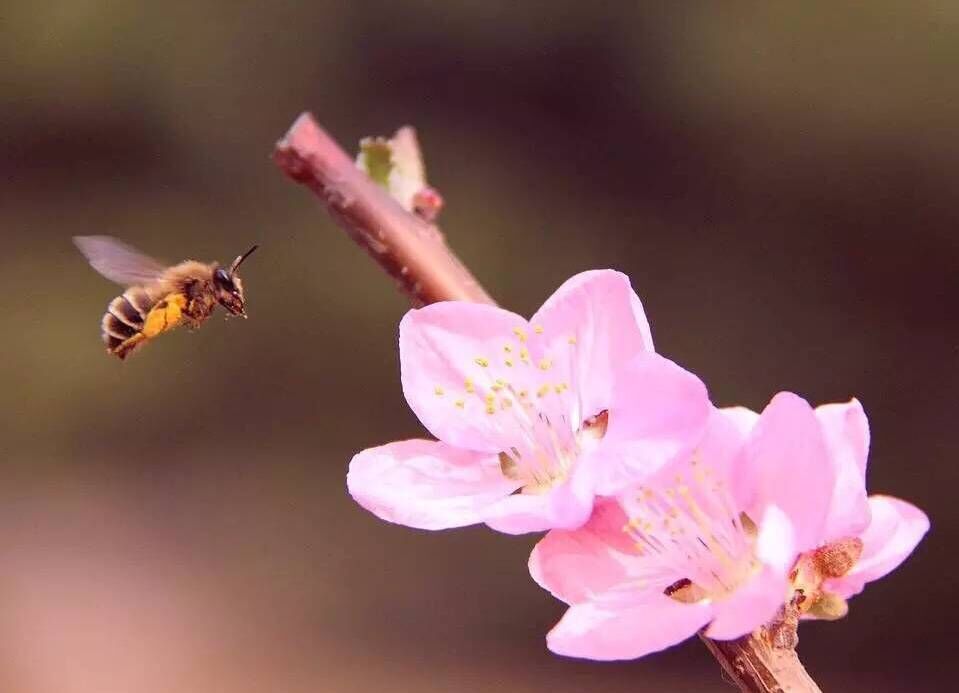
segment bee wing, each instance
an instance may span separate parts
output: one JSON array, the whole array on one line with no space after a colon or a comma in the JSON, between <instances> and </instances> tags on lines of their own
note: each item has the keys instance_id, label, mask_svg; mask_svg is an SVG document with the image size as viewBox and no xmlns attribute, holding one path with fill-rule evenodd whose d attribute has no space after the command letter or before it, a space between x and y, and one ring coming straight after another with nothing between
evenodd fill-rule
<instances>
[{"instance_id":1,"label":"bee wing","mask_svg":"<svg viewBox=\"0 0 959 693\"><path fill-rule=\"evenodd\" d=\"M132 247L110 236L76 236L72 240L95 270L108 279L124 286L144 285L155 281L166 268L164 264L141 253Z\"/></svg>"}]
</instances>

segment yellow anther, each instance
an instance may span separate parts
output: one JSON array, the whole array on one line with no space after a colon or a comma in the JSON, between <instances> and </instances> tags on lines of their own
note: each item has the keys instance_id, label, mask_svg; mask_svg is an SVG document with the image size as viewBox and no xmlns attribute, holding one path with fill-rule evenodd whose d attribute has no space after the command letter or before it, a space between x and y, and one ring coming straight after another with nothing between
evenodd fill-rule
<instances>
[{"instance_id":1,"label":"yellow anther","mask_svg":"<svg viewBox=\"0 0 959 693\"><path fill-rule=\"evenodd\" d=\"M510 353L512 352L512 348L509 344L503 346L503 348L506 353Z\"/></svg>"},{"instance_id":2,"label":"yellow anther","mask_svg":"<svg viewBox=\"0 0 959 693\"><path fill-rule=\"evenodd\" d=\"M536 395L540 398L544 396L548 393L550 389L550 385L546 384L538 389Z\"/></svg>"},{"instance_id":3,"label":"yellow anther","mask_svg":"<svg viewBox=\"0 0 959 693\"><path fill-rule=\"evenodd\" d=\"M527 341L527 336L526 332L522 329L517 327L518 328L513 328L513 332L516 336L518 340L522 343Z\"/></svg>"},{"instance_id":4,"label":"yellow anther","mask_svg":"<svg viewBox=\"0 0 959 693\"><path fill-rule=\"evenodd\" d=\"M543 334L544 330L543 326L539 325L535 325L537 326L534 326L534 332L537 334Z\"/></svg>"},{"instance_id":5,"label":"yellow anther","mask_svg":"<svg viewBox=\"0 0 959 693\"><path fill-rule=\"evenodd\" d=\"M490 362L486 359L481 357L477 357L474 361L477 365L484 368L488 367L489 363Z\"/></svg>"},{"instance_id":6,"label":"yellow anther","mask_svg":"<svg viewBox=\"0 0 959 693\"><path fill-rule=\"evenodd\" d=\"M524 389L523 389L519 391L518 396L521 399L525 399L528 395L528 391Z\"/></svg>"},{"instance_id":7,"label":"yellow anther","mask_svg":"<svg viewBox=\"0 0 959 693\"><path fill-rule=\"evenodd\" d=\"M506 409L511 407L512 405L512 400L504 398L500 400L500 405L501 409Z\"/></svg>"},{"instance_id":8,"label":"yellow anther","mask_svg":"<svg viewBox=\"0 0 959 693\"><path fill-rule=\"evenodd\" d=\"M576 336L572 336L568 338L568 343L571 345L575 345L577 342Z\"/></svg>"},{"instance_id":9,"label":"yellow anther","mask_svg":"<svg viewBox=\"0 0 959 693\"><path fill-rule=\"evenodd\" d=\"M460 399L455 401L455 406L461 409L465 408L465 404L464 400Z\"/></svg>"},{"instance_id":10,"label":"yellow anther","mask_svg":"<svg viewBox=\"0 0 959 693\"><path fill-rule=\"evenodd\" d=\"M505 358L504 363L507 367L513 367L513 361L510 359L506 359Z\"/></svg>"},{"instance_id":11,"label":"yellow anther","mask_svg":"<svg viewBox=\"0 0 959 693\"><path fill-rule=\"evenodd\" d=\"M486 413L490 415L494 414L495 412L495 407L489 404L486 408Z\"/></svg>"},{"instance_id":12,"label":"yellow anther","mask_svg":"<svg viewBox=\"0 0 959 693\"><path fill-rule=\"evenodd\" d=\"M490 393L485 396L485 401L489 404L493 403L495 400L495 395L494 395Z\"/></svg>"},{"instance_id":13,"label":"yellow anther","mask_svg":"<svg viewBox=\"0 0 959 693\"><path fill-rule=\"evenodd\" d=\"M521 347L519 354L520 358L523 362L529 362L529 352L525 347Z\"/></svg>"},{"instance_id":14,"label":"yellow anther","mask_svg":"<svg viewBox=\"0 0 959 693\"><path fill-rule=\"evenodd\" d=\"M471 395L475 390L473 382L470 378L466 378L465 383L465 391Z\"/></svg>"},{"instance_id":15,"label":"yellow anther","mask_svg":"<svg viewBox=\"0 0 959 693\"><path fill-rule=\"evenodd\" d=\"M554 392L557 394L561 394L563 391L562 384L558 384L554 386Z\"/></svg>"},{"instance_id":16,"label":"yellow anther","mask_svg":"<svg viewBox=\"0 0 959 693\"><path fill-rule=\"evenodd\" d=\"M552 364L551 360L547 358L542 358L538 365L540 369L544 371L549 370Z\"/></svg>"},{"instance_id":17,"label":"yellow anther","mask_svg":"<svg viewBox=\"0 0 959 693\"><path fill-rule=\"evenodd\" d=\"M443 387L437 386L434 389L434 393L438 396L442 396L444 393Z\"/></svg>"},{"instance_id":18,"label":"yellow anther","mask_svg":"<svg viewBox=\"0 0 959 693\"><path fill-rule=\"evenodd\" d=\"M503 386L495 383L494 384L490 386L490 389L495 392L497 392L503 389Z\"/></svg>"}]
</instances>

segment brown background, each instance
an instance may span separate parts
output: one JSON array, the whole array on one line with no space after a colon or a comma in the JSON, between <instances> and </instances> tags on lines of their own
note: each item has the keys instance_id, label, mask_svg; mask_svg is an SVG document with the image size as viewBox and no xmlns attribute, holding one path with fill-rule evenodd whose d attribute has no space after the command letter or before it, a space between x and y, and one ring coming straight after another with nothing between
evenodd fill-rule
<instances>
[{"instance_id":1,"label":"brown background","mask_svg":"<svg viewBox=\"0 0 959 693\"><path fill-rule=\"evenodd\" d=\"M359 448L422 433L399 391L394 332L406 305L379 271L331 224L308 194L287 182L267 160L273 141L307 107L346 145L409 122L418 126L433 180L449 201L442 222L455 248L502 304L529 314L570 273L611 266L629 273L646 304L659 349L704 377L716 402L761 406L779 389L794 389L815 402L861 397L873 423L870 488L910 498L930 512L934 529L905 567L855 600L845 622L804 626L800 651L827 691L938 690L954 679L956 486L959 139L959 9L947 2L808 2L774 10L771 3L645 3L383 2L161 3L8 0L0 13L0 314L3 318L0 409L0 690L17 692L526 691L728 690L698 642L631 664L589 664L550 656L542 638L563 608L529 581L524 562L534 537L507 538L479 529L430 534L382 524L355 506L343 490L347 462ZM123 365L102 354L97 323L115 288L84 265L69 236L114 233L171 262L186 257L227 260L257 240L264 248L245 268L251 318L171 335Z\"/></svg>"}]
</instances>

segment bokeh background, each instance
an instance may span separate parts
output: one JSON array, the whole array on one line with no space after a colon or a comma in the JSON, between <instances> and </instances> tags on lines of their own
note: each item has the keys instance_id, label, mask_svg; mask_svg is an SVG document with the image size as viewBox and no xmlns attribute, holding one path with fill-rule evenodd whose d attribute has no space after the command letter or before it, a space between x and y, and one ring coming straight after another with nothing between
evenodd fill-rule
<instances>
[{"instance_id":1,"label":"bokeh background","mask_svg":"<svg viewBox=\"0 0 959 693\"><path fill-rule=\"evenodd\" d=\"M405 301L304 190L284 179L267 155L298 112L308 109L347 146L410 122L419 129L431 179L448 201L441 222L455 250L501 303L526 314L576 270L612 266L630 274L647 307L659 350L703 376L717 403L761 407L778 389L794 389L815 402L861 397L873 423L870 488L911 499L931 513L933 530L907 565L857 598L844 622L803 626L800 653L826 691L939 690L954 680L957 515L956 435L959 350L959 129L959 7L949 2L662 3L506 2L147 2L6 0L0 13L0 342L0 689L11 692L530 691L730 690L698 641L638 662L603 665L560 659L545 652L543 635L564 609L528 579L525 562L533 537L507 538L479 529L427 534L381 523L354 505L343 487L348 460L360 448L423 433L400 394L395 338ZM69 237L95 233L115 234L166 260L231 258L257 240L264 246L245 268L250 321L213 321L198 333L173 333L123 364L102 354L99 319L116 288L87 267Z\"/></svg>"}]
</instances>

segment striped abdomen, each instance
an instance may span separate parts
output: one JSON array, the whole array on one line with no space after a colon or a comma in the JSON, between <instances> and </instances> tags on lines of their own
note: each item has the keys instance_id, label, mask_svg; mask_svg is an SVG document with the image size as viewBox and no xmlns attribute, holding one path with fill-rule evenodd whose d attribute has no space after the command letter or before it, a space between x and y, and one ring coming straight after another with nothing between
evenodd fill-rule
<instances>
[{"instance_id":1,"label":"striped abdomen","mask_svg":"<svg viewBox=\"0 0 959 693\"><path fill-rule=\"evenodd\" d=\"M123 358L134 348L143 341L142 333L147 316L158 301L142 287L130 287L121 295L112 300L101 322L102 338L109 352Z\"/></svg>"}]
</instances>

